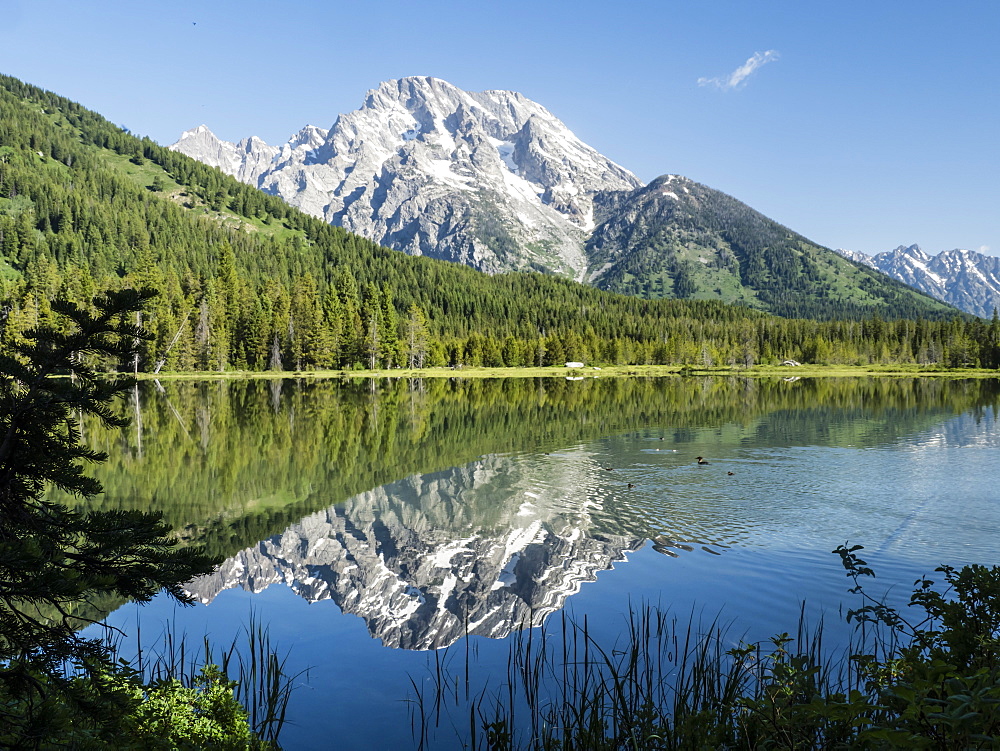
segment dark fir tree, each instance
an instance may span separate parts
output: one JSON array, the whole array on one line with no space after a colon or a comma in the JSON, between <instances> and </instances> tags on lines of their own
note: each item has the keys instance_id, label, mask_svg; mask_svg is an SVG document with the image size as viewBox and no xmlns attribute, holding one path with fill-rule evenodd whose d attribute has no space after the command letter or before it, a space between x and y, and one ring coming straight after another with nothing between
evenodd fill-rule
<instances>
[{"instance_id":1,"label":"dark fir tree","mask_svg":"<svg viewBox=\"0 0 1000 751\"><path fill-rule=\"evenodd\" d=\"M84 462L102 461L107 457L82 445L77 421L90 414L109 426L123 426L126 421L115 414L111 402L134 386L132 378L104 377L98 369L129 366L147 333L131 321L153 293L125 290L94 298L92 311L68 302L51 304L57 326L40 326L28 331L22 340L0 339L0 724L7 740L16 736L29 748L66 712L93 719L108 711L102 704L100 681L113 670L112 657L101 641L80 637L74 610L92 598L113 597L147 601L164 588L179 603L191 602L180 585L212 569L214 562L192 547L179 548L158 514L130 511L82 511L44 498L49 485L85 499L102 492L101 484L84 473ZM75 680L64 672L67 662L78 668ZM81 676L95 678L83 692Z\"/></svg>"}]
</instances>

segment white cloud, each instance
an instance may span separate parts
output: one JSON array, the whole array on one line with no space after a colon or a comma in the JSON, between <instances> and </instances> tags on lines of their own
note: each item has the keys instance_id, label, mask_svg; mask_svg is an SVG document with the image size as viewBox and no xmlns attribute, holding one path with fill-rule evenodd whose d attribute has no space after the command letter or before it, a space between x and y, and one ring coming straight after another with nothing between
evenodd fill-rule
<instances>
[{"instance_id":1,"label":"white cloud","mask_svg":"<svg viewBox=\"0 0 1000 751\"><path fill-rule=\"evenodd\" d=\"M764 52L755 52L746 62L731 73L728 77L722 78L717 77L711 78L698 78L698 86L712 86L724 90L730 90L738 88L745 84L746 79L758 69L767 63L779 59L779 53L775 50L768 50Z\"/></svg>"},{"instance_id":2,"label":"white cloud","mask_svg":"<svg viewBox=\"0 0 1000 751\"><path fill-rule=\"evenodd\" d=\"M986 245L981 245L979 248L979 252L983 254L988 254L990 250L990 246Z\"/></svg>"}]
</instances>

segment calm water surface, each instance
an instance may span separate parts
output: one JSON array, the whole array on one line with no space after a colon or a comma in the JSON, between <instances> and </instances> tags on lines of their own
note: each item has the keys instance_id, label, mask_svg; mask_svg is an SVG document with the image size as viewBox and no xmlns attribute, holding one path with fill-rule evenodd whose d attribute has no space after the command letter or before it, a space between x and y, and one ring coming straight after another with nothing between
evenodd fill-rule
<instances>
[{"instance_id":1,"label":"calm water surface","mask_svg":"<svg viewBox=\"0 0 1000 751\"><path fill-rule=\"evenodd\" d=\"M408 699L428 681L435 654L462 673L468 658L473 684L497 686L505 675L510 633L568 612L610 643L621 630L630 604L657 603L682 617L733 620L733 638L759 639L795 628L802 601L813 622L824 617L830 639L847 638L841 607L855 605L833 547L846 541L863 544L878 577L869 587L901 602L915 579L942 563L998 563L1000 435L997 421L998 381L668 379L587 381L232 382L151 384L138 394L137 421L121 436L88 429L87 440L112 454L99 473L107 491L98 506L157 508L188 538L226 559L219 572L189 585L200 605L180 610L161 598L144 607L122 606L107 619L127 633L126 650L134 649L138 624L148 649L168 623L191 636L228 644L253 612L289 654L291 670L304 669L281 740L288 749L395 749L413 746ZM436 739L441 748L458 746L453 729L441 728Z\"/></svg>"}]
</instances>

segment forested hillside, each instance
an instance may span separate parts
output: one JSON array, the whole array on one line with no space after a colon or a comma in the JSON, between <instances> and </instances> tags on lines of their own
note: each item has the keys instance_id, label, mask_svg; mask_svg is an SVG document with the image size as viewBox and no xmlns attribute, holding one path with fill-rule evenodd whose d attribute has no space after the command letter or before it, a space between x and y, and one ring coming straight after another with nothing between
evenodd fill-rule
<instances>
[{"instance_id":1,"label":"forested hillside","mask_svg":"<svg viewBox=\"0 0 1000 751\"><path fill-rule=\"evenodd\" d=\"M146 347L138 369L199 370L394 367L405 365L494 365L560 364L567 359L604 363L746 364L788 358L819 362L940 362L956 365L998 365L998 324L964 318L912 321L823 322L781 319L715 301L641 300L538 274L513 273L490 276L457 265L393 252L298 212L282 202L147 139L136 138L75 103L7 77L0 77L0 337L17 337L33 325L50 320L49 301L58 296L84 302L99 290L129 285L154 287L161 293L142 321L156 336Z\"/></svg>"},{"instance_id":2,"label":"forested hillside","mask_svg":"<svg viewBox=\"0 0 1000 751\"><path fill-rule=\"evenodd\" d=\"M596 215L599 223L587 245L592 280L599 288L647 297L672 297L688 299L709 299L738 302L786 317L836 318L878 315L900 317L940 316L948 310L948 305L868 267L853 264L835 252L819 246L724 193L677 175L666 175L635 191L607 193L598 203Z\"/></svg>"}]
</instances>

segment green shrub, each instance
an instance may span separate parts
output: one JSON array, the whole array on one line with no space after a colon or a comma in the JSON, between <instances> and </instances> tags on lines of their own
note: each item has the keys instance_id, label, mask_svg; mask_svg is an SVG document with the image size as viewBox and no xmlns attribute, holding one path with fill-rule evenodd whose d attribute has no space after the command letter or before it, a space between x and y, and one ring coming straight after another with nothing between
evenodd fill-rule
<instances>
[{"instance_id":1,"label":"green shrub","mask_svg":"<svg viewBox=\"0 0 1000 751\"><path fill-rule=\"evenodd\" d=\"M0 748L68 748L101 751L120 750L217 749L221 751L240 751L278 748L258 739L250 728L246 711L234 696L235 682L231 681L214 665L204 666L190 688L175 678L145 686L136 670L121 664L110 671L83 673L72 679L67 690L74 701L66 701L62 692L45 691L49 678L40 672L34 676L39 682L41 701L32 697L33 708L24 707L25 697L0 696L0 703L8 712L33 719L31 725L15 724L0 727Z\"/></svg>"}]
</instances>

